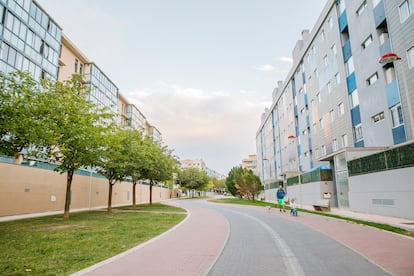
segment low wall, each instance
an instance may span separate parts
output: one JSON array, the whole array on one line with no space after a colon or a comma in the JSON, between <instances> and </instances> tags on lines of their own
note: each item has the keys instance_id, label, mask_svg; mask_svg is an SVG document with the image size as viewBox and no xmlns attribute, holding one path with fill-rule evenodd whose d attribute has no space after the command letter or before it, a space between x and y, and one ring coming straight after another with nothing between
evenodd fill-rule
<instances>
[{"instance_id":1,"label":"low wall","mask_svg":"<svg viewBox=\"0 0 414 276\"><path fill-rule=\"evenodd\" d=\"M286 189L287 193L285 199L295 198L296 202L300 205L305 205L309 206L315 204L319 200L323 198L324 193L330 193L332 197L331 202L331 207L336 207L334 199L336 195L334 186L332 181L323 181L321 182L315 182L297 185L288 185ZM269 202L276 202L276 193L277 189L269 189L265 191L265 200Z\"/></svg>"},{"instance_id":2,"label":"low wall","mask_svg":"<svg viewBox=\"0 0 414 276\"><path fill-rule=\"evenodd\" d=\"M349 206L352 211L376 214L386 216L414 219L414 182L413 178L414 174L414 166L407 168L390 170L354 176L349 176Z\"/></svg>"},{"instance_id":3,"label":"low wall","mask_svg":"<svg viewBox=\"0 0 414 276\"><path fill-rule=\"evenodd\" d=\"M0 163L0 216L16 215L21 214L64 210L66 187L66 174L60 174L51 170L35 168L12 164ZM105 178L86 176L75 174L72 182L71 203L70 208L74 209L106 207L108 200L108 182ZM113 190L112 205L128 205L132 204L132 183L128 182L122 182L114 185ZM137 204L149 202L149 185L137 184L136 191L136 196ZM168 188L153 186L153 202L157 202L169 199L171 195L171 191Z\"/></svg>"}]
</instances>

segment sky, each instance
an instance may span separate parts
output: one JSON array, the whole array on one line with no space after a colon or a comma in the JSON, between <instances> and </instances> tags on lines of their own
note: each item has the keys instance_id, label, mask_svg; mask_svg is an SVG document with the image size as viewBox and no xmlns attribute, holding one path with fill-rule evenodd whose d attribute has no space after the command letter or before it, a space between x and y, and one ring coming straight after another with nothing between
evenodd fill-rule
<instances>
[{"instance_id":1,"label":"sky","mask_svg":"<svg viewBox=\"0 0 414 276\"><path fill-rule=\"evenodd\" d=\"M284 81L292 65L291 53L304 28L312 30L327 0L106 0L36 0L58 24L69 39L112 80L129 102L137 106L151 124L161 131L164 144L180 159L203 159L209 168L226 175L232 168L241 164L241 160L251 154L256 154L256 134L265 108L271 105L272 93L279 80Z\"/></svg>"}]
</instances>

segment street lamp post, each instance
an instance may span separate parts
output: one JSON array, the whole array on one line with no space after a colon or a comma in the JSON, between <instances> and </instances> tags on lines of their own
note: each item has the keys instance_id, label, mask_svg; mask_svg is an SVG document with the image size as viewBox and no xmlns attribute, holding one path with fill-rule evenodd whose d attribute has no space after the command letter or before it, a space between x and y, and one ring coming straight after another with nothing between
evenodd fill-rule
<instances>
[{"instance_id":1,"label":"street lamp post","mask_svg":"<svg viewBox=\"0 0 414 276\"><path fill-rule=\"evenodd\" d=\"M411 129L411 133L413 137L414 134L414 119L411 102L409 92L408 85L406 77L404 65L402 64L401 63L401 68L404 86L405 88L405 93L408 109L410 121ZM381 56L379 60L379 63L384 65L390 63L401 60L401 56L400 58L396 53L390 52L391 53L386 53ZM407 139L408 141L408 136Z\"/></svg>"},{"instance_id":2,"label":"street lamp post","mask_svg":"<svg viewBox=\"0 0 414 276\"><path fill-rule=\"evenodd\" d=\"M302 188L301 179L300 162L300 155L298 151L298 163L297 167L298 171L298 176L299 194L299 203L301 207L303 207L302 196ZM297 137L293 135L289 135L288 138L288 139L292 139L296 141L297 142L296 145L299 146L299 142ZM297 152L297 149L296 150Z\"/></svg>"}]
</instances>

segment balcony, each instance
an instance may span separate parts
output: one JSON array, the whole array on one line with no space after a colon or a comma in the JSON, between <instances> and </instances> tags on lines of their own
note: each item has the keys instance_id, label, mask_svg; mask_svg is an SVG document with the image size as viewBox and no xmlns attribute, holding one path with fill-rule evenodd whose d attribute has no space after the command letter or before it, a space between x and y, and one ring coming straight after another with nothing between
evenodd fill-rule
<instances>
[{"instance_id":1,"label":"balcony","mask_svg":"<svg viewBox=\"0 0 414 276\"><path fill-rule=\"evenodd\" d=\"M404 125L401 125L397 127L392 129L392 133L395 146L396 145L401 143L406 142L406 138L405 129Z\"/></svg>"},{"instance_id":2,"label":"balcony","mask_svg":"<svg viewBox=\"0 0 414 276\"><path fill-rule=\"evenodd\" d=\"M388 39L382 44L381 44L379 49L380 51L380 56L381 56L386 53L392 52L391 47L390 39Z\"/></svg>"},{"instance_id":3,"label":"balcony","mask_svg":"<svg viewBox=\"0 0 414 276\"><path fill-rule=\"evenodd\" d=\"M386 91L387 101L388 107L391 107L399 103L400 103L400 99L397 80L395 80L390 83L386 85Z\"/></svg>"},{"instance_id":4,"label":"balcony","mask_svg":"<svg viewBox=\"0 0 414 276\"><path fill-rule=\"evenodd\" d=\"M352 52L350 42L350 40L347 40L343 46L342 48L344 60L344 62L347 62L350 57L352 56Z\"/></svg>"},{"instance_id":5,"label":"balcony","mask_svg":"<svg viewBox=\"0 0 414 276\"><path fill-rule=\"evenodd\" d=\"M339 28L341 33L345 30L348 25L347 19L347 15L345 10L340 16L338 19Z\"/></svg>"},{"instance_id":6,"label":"balcony","mask_svg":"<svg viewBox=\"0 0 414 276\"><path fill-rule=\"evenodd\" d=\"M360 110L359 105L351 109L351 115L352 125L355 126L361 123L361 121Z\"/></svg>"},{"instance_id":7,"label":"balcony","mask_svg":"<svg viewBox=\"0 0 414 276\"><path fill-rule=\"evenodd\" d=\"M374 10L374 14L375 26L377 27L383 23L386 18L385 16L384 1L382 0L375 6Z\"/></svg>"},{"instance_id":8,"label":"balcony","mask_svg":"<svg viewBox=\"0 0 414 276\"><path fill-rule=\"evenodd\" d=\"M352 93L356 88L356 81L355 74L354 72L348 76L346 80L347 82L348 94Z\"/></svg>"}]
</instances>

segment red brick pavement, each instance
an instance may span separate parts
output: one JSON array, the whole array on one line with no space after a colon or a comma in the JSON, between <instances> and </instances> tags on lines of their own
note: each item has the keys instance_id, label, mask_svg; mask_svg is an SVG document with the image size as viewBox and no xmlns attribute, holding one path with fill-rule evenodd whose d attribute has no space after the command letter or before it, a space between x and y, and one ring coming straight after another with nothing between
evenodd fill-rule
<instances>
[{"instance_id":1,"label":"red brick pavement","mask_svg":"<svg viewBox=\"0 0 414 276\"><path fill-rule=\"evenodd\" d=\"M197 208L191 208L191 214L186 220L173 230L157 238L130 251L78 272L73 275L97 275L101 276L108 275L159 275L184 276L205 275L213 264L222 250L225 244L229 234L229 226L227 221L223 216L216 212L203 208Z\"/></svg>"}]
</instances>

